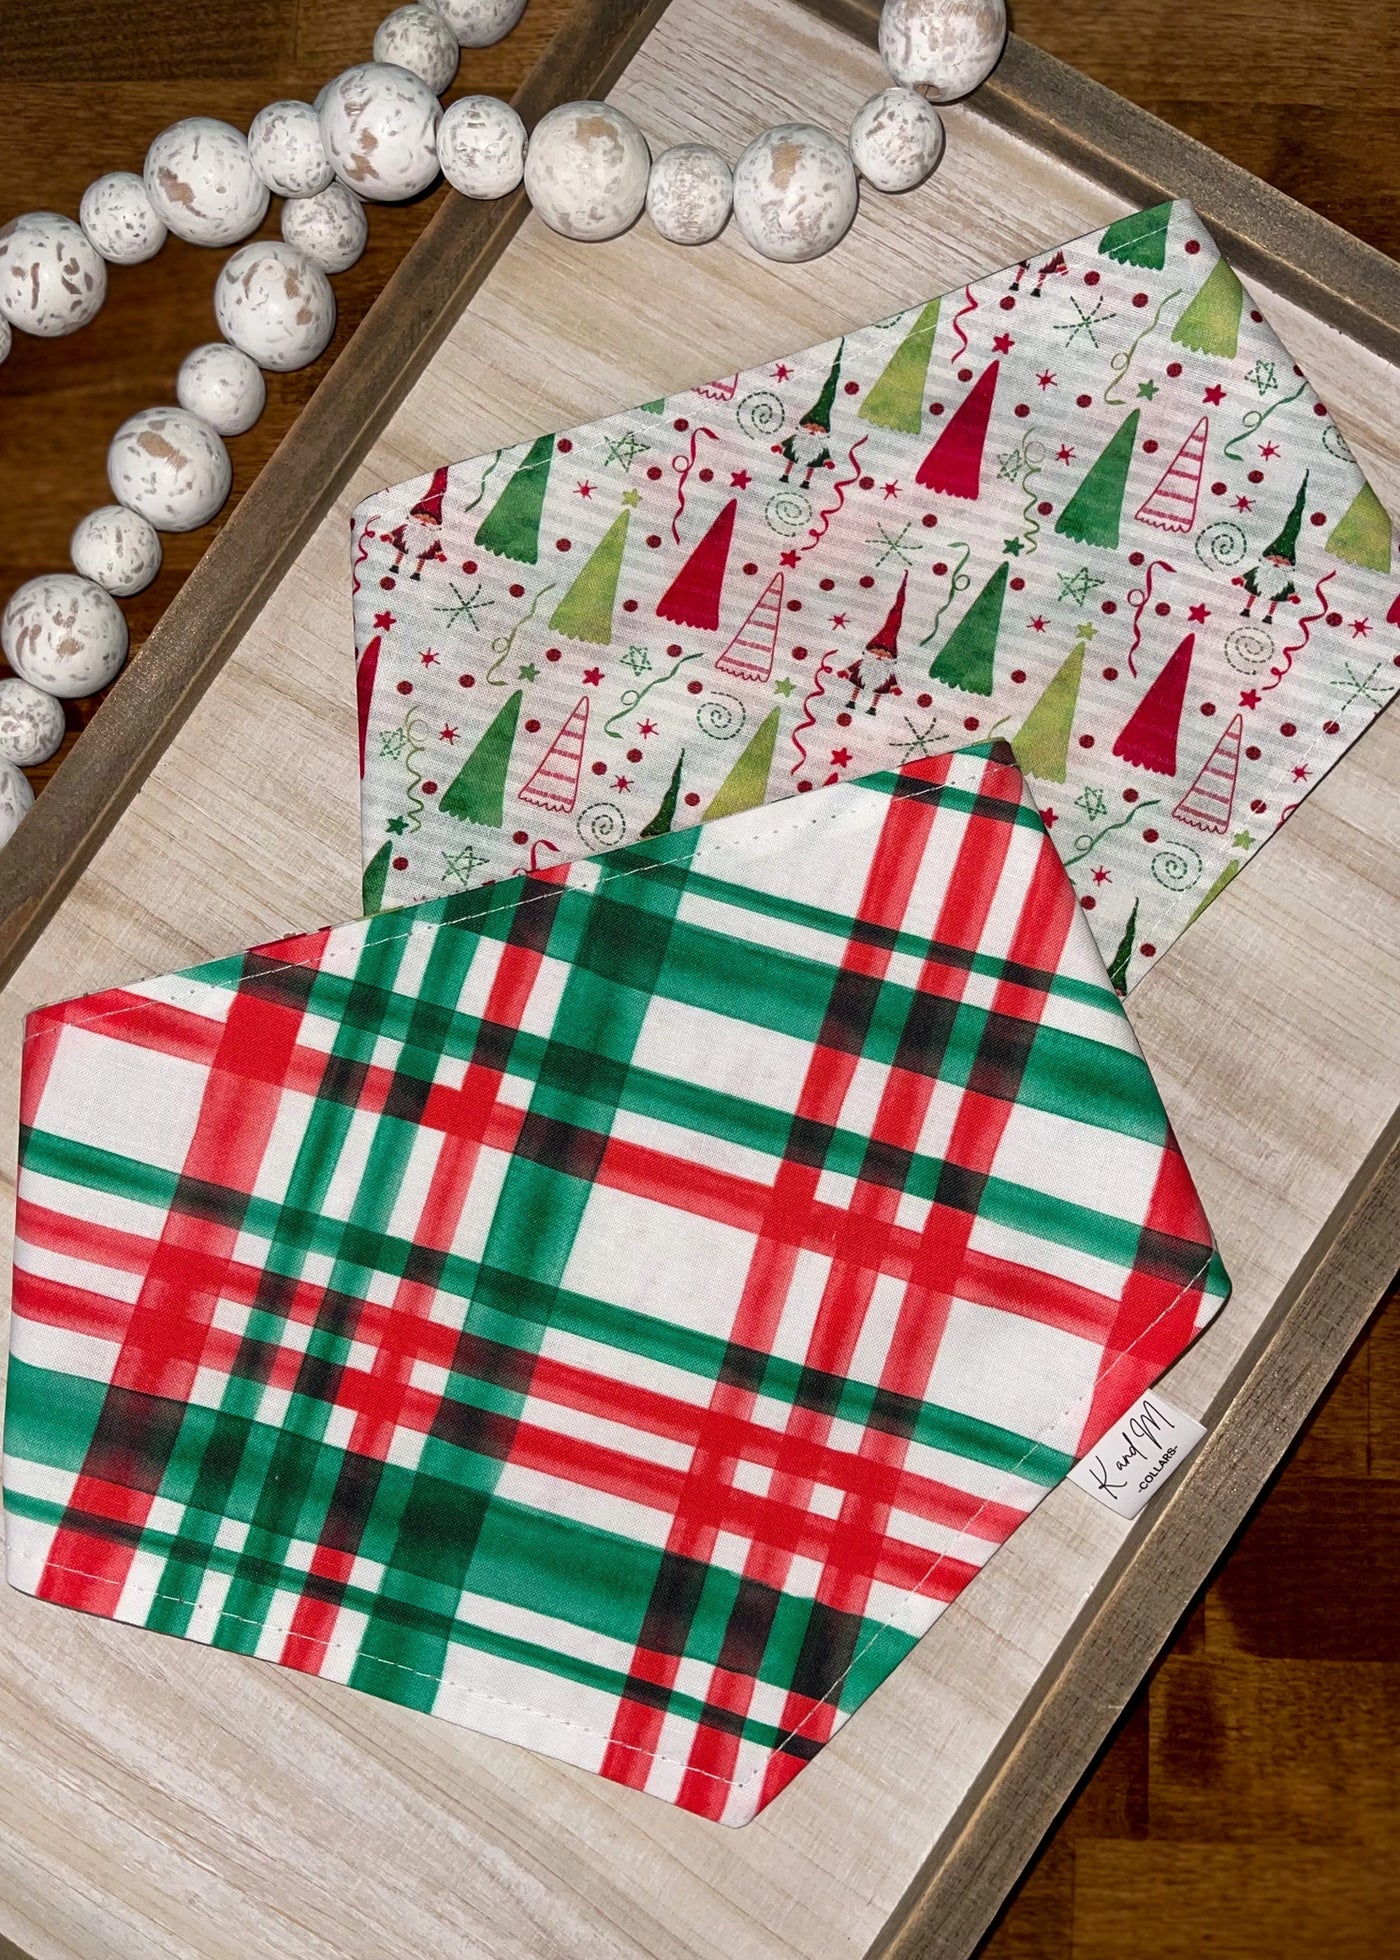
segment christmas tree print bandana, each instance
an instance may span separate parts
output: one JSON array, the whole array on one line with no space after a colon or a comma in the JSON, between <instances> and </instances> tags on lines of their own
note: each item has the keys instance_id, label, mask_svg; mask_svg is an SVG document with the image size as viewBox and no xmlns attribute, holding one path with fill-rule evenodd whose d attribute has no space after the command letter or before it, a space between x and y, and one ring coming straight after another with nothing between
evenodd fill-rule
<instances>
[{"instance_id":1,"label":"christmas tree print bandana","mask_svg":"<svg viewBox=\"0 0 1400 1960\"><path fill-rule=\"evenodd\" d=\"M5 1473L9 1581L40 1598L281 1663L545 1752L729 1824L746 1822L812 1758L1070 1466L1177 1356L1229 1288L1162 1106L1081 911L1008 748L998 743L789 802L35 1013L27 1030Z\"/></svg>"},{"instance_id":2,"label":"christmas tree print bandana","mask_svg":"<svg viewBox=\"0 0 1400 1960\"><path fill-rule=\"evenodd\" d=\"M570 431L450 467L367 499L353 522L366 911L401 905L877 771L996 734L1011 740L1119 987L1126 992L1249 860L1400 685L1400 583L1392 572L1392 525L1324 407L1248 298L1192 208L1162 205L845 338Z\"/></svg>"}]
</instances>

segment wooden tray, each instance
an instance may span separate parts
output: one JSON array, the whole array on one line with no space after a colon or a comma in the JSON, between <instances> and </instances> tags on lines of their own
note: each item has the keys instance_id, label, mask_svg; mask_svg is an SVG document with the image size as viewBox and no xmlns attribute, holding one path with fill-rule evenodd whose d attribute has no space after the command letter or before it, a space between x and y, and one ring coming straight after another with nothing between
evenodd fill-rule
<instances>
[{"instance_id":1,"label":"wooden tray","mask_svg":"<svg viewBox=\"0 0 1400 1960\"><path fill-rule=\"evenodd\" d=\"M1400 1262L1400 716L1384 716L1129 1001L1237 1283L1231 1306L1170 1375L1169 1395L1213 1425L1207 1441L1135 1526L1061 1486L793 1787L742 1833L728 1832L581 1773L316 1680L0 1595L0 1941L46 1956L306 1956L664 1956L669 1960L833 1960L968 1953ZM1383 498L1400 492L1400 268L1048 58L1014 42L994 84L950 117L950 157L933 184L903 200L868 199L848 242L813 267L758 263L733 235L695 254L664 246L645 224L607 247L573 248L507 204L447 203L37 807L0 904L6 1057L28 1007L355 913L358 836L346 515L376 485L763 360L906 306L1169 194L1191 197L1329 402ZM529 121L555 101L609 89L660 142L708 136L731 155L765 123L803 117L839 125L880 84L873 0L585 0L518 98ZM12 1180L14 1067L0 1129Z\"/></svg>"}]
</instances>

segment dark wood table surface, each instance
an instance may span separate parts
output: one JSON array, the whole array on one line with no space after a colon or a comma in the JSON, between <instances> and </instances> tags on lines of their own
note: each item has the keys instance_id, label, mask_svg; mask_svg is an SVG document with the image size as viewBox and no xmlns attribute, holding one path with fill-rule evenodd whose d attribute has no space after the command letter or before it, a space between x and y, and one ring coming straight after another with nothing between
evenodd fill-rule
<instances>
[{"instance_id":1,"label":"dark wood table surface","mask_svg":"<svg viewBox=\"0 0 1400 1960\"><path fill-rule=\"evenodd\" d=\"M1131 1949L1161 1960L1311 1960L1389 1951L1400 1929L1400 1294L1397 1286L1067 1808L981 1951L997 1960L1118 1960ZM1015 26L1027 37L1256 172L1390 255L1400 259L1400 0L1015 0ZM75 213L84 186L107 169L139 168L150 136L181 115L212 114L244 126L267 100L314 93L327 76L368 54L386 0L0 0L0 219L37 207ZM25 577L66 566L70 531L87 510L109 500L103 464L109 434L132 411L168 400L182 355L215 333L210 296L220 256L172 242L153 262L115 270L104 312L79 336L46 343L22 336L0 374L0 602ZM277 444L443 193L400 207L371 207L370 249L335 285L340 321L328 355L301 374L268 377L268 408L255 430L233 443L235 499ZM523 22L501 46L467 53L452 93L511 92L568 12L568 0L531 0ZM209 541L209 530L166 540L166 565L154 586L127 605L135 649ZM90 707L70 705L70 743Z\"/></svg>"}]
</instances>

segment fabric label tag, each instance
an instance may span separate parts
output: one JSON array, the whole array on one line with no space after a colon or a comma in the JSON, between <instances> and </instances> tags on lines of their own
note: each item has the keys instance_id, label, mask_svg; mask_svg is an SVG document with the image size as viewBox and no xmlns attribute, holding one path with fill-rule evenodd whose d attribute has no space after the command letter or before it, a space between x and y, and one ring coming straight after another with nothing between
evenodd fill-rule
<instances>
[{"instance_id":1,"label":"fabric label tag","mask_svg":"<svg viewBox=\"0 0 1400 1960\"><path fill-rule=\"evenodd\" d=\"M1142 1395L1069 1473L1069 1479L1115 1513L1130 1518L1138 1516L1150 1498L1206 1434L1205 1427L1154 1392Z\"/></svg>"}]
</instances>

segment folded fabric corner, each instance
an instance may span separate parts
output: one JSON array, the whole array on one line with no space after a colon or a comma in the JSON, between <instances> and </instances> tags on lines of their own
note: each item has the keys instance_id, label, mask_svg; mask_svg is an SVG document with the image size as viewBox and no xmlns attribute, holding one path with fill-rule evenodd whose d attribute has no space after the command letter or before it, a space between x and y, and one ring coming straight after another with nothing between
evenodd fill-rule
<instances>
[{"instance_id":1,"label":"folded fabric corner","mask_svg":"<svg viewBox=\"0 0 1400 1960\"><path fill-rule=\"evenodd\" d=\"M1187 1345L1229 1290L1199 1199L1079 903L1009 749L1002 744L934 758L572 863L38 1012L27 1029L4 1479L9 1582L41 1599L286 1665L547 1753L729 1825L751 1819L830 1739L1069 1468Z\"/></svg>"},{"instance_id":2,"label":"folded fabric corner","mask_svg":"<svg viewBox=\"0 0 1400 1960\"><path fill-rule=\"evenodd\" d=\"M364 501L353 523L366 911L402 905L880 771L999 733L1012 741L1120 992L1130 989L1227 885L1397 691L1400 614L1391 522L1334 422L1188 204L1169 202L825 344L571 430L436 470Z\"/></svg>"}]
</instances>

